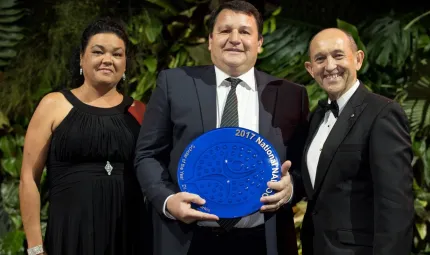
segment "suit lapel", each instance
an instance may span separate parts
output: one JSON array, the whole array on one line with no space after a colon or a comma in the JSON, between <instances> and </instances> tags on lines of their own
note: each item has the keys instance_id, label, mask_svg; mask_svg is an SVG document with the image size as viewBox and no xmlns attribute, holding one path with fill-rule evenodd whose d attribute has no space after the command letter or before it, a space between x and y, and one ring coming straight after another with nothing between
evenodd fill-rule
<instances>
[{"instance_id":1,"label":"suit lapel","mask_svg":"<svg viewBox=\"0 0 430 255\"><path fill-rule=\"evenodd\" d=\"M364 85L360 84L359 88L357 90L353 95L345 106L343 110L337 120L325 142L320 155L319 162L317 168L314 190L317 191L320 187L326 175L327 171L336 152L339 146L347 135L351 128L355 123L357 119L365 107L366 105L362 103L367 92Z\"/></svg>"},{"instance_id":2,"label":"suit lapel","mask_svg":"<svg viewBox=\"0 0 430 255\"><path fill-rule=\"evenodd\" d=\"M265 74L255 69L255 75L256 83L258 94L259 111L258 115L259 121L259 134L264 137L273 142L271 137L269 137L271 133L272 123L272 117L274 113L274 102L276 101L277 87L275 86L266 86L271 82L277 80L273 77ZM275 213L264 213L265 222L269 222L269 221ZM272 229L266 223L266 229L273 233ZM266 233L266 237L273 237L267 234ZM274 221L271 222L274 224Z\"/></svg>"},{"instance_id":3,"label":"suit lapel","mask_svg":"<svg viewBox=\"0 0 430 255\"><path fill-rule=\"evenodd\" d=\"M204 133L216 128L216 93L216 78L214 66L209 66L204 70L203 70L200 78L194 78L199 103L200 107L203 130Z\"/></svg>"},{"instance_id":4,"label":"suit lapel","mask_svg":"<svg viewBox=\"0 0 430 255\"><path fill-rule=\"evenodd\" d=\"M272 125L272 119L273 109L265 109L265 105L274 105L265 101L267 100L271 100L271 102L275 102L277 90L274 86L266 89L268 83L274 80L271 76L265 75L255 69L255 76L258 93L259 113L259 134L265 137L269 137L270 129ZM264 95L262 94L264 90Z\"/></svg>"},{"instance_id":5,"label":"suit lapel","mask_svg":"<svg viewBox=\"0 0 430 255\"><path fill-rule=\"evenodd\" d=\"M312 185L309 173L307 166L307 154L309 147L317 132L321 122L324 118L325 114L322 109L318 107L312 115L311 114L310 120L309 131L307 139L305 143L304 154L303 152L302 163L302 170L303 168L302 175L303 181L307 194L313 194L314 190L312 186Z\"/></svg>"}]
</instances>

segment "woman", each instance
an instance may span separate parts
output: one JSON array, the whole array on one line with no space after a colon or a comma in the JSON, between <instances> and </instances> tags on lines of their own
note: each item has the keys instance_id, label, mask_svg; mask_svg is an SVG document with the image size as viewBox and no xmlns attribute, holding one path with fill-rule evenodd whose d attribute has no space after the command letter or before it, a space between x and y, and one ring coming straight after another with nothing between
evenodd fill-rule
<instances>
[{"instance_id":1,"label":"woman","mask_svg":"<svg viewBox=\"0 0 430 255\"><path fill-rule=\"evenodd\" d=\"M136 113L135 103L132 98L122 94L116 88L121 79L125 79L127 43L128 39L124 30L120 25L108 19L101 19L89 25L82 34L79 65L81 85L74 89L51 93L43 98L34 113L26 134L21 174L20 193L21 212L30 254L43 254L42 249L48 254L56 255L127 254L149 254L150 239L144 232L150 231L142 195L133 170L133 162L135 143L140 127L138 119L143 113ZM45 164L46 164L49 189L49 215L45 239L43 248L40 220L40 195L37 188Z\"/></svg>"}]
</instances>

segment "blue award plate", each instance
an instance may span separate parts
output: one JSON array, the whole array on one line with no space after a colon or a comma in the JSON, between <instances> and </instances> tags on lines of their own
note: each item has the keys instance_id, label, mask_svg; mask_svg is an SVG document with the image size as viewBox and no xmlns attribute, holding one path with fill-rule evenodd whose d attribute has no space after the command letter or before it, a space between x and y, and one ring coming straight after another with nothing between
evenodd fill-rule
<instances>
[{"instance_id":1,"label":"blue award plate","mask_svg":"<svg viewBox=\"0 0 430 255\"><path fill-rule=\"evenodd\" d=\"M231 127L214 129L198 137L187 146L179 160L177 174L179 186L182 191L196 194L206 200L206 205L193 207L203 212L214 214L221 218L233 218L245 216L258 211L263 204L259 201L261 197L270 195L275 192L267 187L267 181L279 181L281 176L281 164L278 156L272 145L264 138L255 132L244 128Z\"/></svg>"}]
</instances>

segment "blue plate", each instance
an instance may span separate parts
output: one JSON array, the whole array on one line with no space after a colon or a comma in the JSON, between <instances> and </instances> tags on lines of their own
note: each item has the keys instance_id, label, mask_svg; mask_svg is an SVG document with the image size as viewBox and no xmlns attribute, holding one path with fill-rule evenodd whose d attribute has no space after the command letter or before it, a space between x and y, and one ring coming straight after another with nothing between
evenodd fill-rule
<instances>
[{"instance_id":1,"label":"blue plate","mask_svg":"<svg viewBox=\"0 0 430 255\"><path fill-rule=\"evenodd\" d=\"M193 207L203 212L214 214L221 218L233 218L246 216L259 210L262 205L259 198L275 193L267 187L267 181L279 181L281 176L281 162L273 146L263 137L254 131L242 128L229 127L215 129L200 136L188 145L179 159L177 174L179 186L182 191L197 194L206 200L206 205Z\"/></svg>"}]
</instances>

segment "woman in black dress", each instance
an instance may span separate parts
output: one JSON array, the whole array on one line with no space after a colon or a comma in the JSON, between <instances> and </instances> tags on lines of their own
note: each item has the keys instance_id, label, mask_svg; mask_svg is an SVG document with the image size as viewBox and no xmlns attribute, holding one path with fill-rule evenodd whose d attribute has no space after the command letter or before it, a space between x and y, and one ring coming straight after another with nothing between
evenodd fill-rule
<instances>
[{"instance_id":1,"label":"woman in black dress","mask_svg":"<svg viewBox=\"0 0 430 255\"><path fill-rule=\"evenodd\" d=\"M89 25L82 34L79 65L81 82L77 88L48 94L40 102L30 122L25 140L20 187L21 212L30 254L71 255L117 255L150 254L150 238L151 232L142 194L134 174L133 163L135 144L139 130L139 116L132 109L136 103L131 97L121 94L117 89L118 82L125 78L127 45L128 40L125 31L119 24L107 19L101 19ZM40 195L37 188L43 169L46 165L49 190L49 215L45 240L42 241L40 218Z\"/></svg>"}]
</instances>

